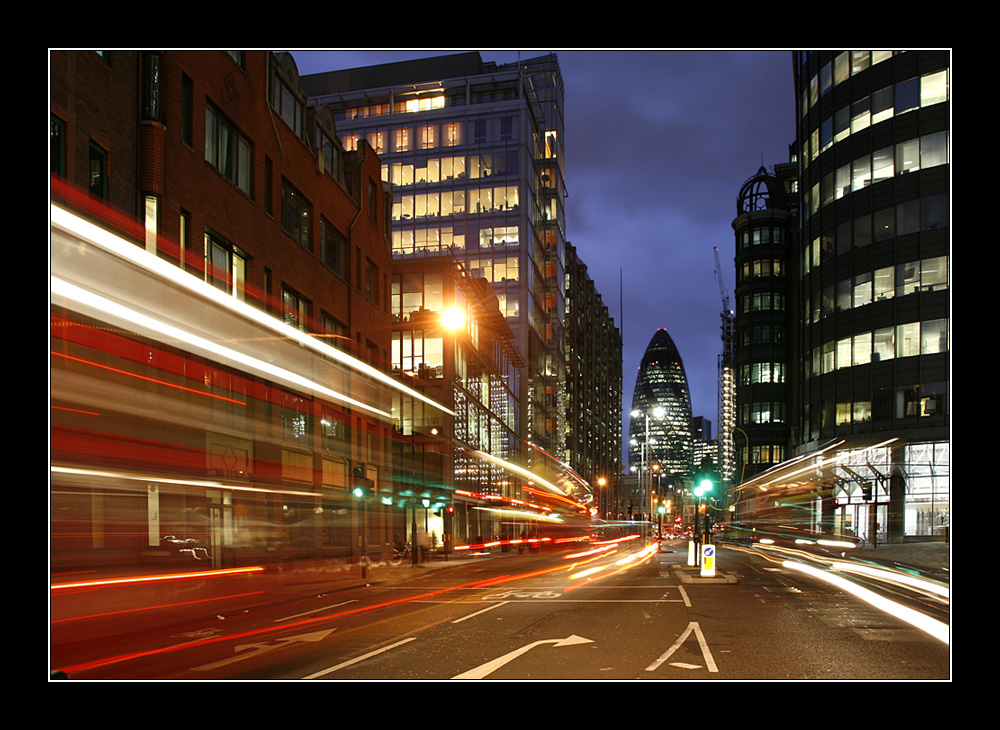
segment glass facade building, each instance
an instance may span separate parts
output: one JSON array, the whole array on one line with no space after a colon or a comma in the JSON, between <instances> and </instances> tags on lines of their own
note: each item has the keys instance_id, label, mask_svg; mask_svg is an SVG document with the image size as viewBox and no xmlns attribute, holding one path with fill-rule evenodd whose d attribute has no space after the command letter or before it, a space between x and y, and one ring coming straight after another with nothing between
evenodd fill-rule
<instances>
[{"instance_id":1,"label":"glass facade building","mask_svg":"<svg viewBox=\"0 0 1000 730\"><path fill-rule=\"evenodd\" d=\"M515 347L528 364L516 398L521 405L517 433L554 455L565 452L565 367L564 344L565 287L565 245L563 161L563 86L555 54L504 65L483 61L477 52L304 76L302 82L313 104L330 109L346 150L357 148L364 139L382 160L384 180L392 184L392 250L395 261L445 254L464 264L467 271L490 282L514 336Z\"/></svg>"},{"instance_id":2,"label":"glass facade building","mask_svg":"<svg viewBox=\"0 0 1000 730\"><path fill-rule=\"evenodd\" d=\"M629 459L630 469L658 471L662 474L686 478L693 470L692 410L688 383L682 360L676 346L665 329L657 329L644 354L637 377L631 409Z\"/></svg>"},{"instance_id":3,"label":"glass facade building","mask_svg":"<svg viewBox=\"0 0 1000 730\"><path fill-rule=\"evenodd\" d=\"M794 456L829 450L821 470L824 522L872 541L945 535L949 521L950 323L950 55L948 51L870 51L828 50L794 52L799 208L790 297L792 338L794 396L789 405Z\"/></svg>"}]
</instances>

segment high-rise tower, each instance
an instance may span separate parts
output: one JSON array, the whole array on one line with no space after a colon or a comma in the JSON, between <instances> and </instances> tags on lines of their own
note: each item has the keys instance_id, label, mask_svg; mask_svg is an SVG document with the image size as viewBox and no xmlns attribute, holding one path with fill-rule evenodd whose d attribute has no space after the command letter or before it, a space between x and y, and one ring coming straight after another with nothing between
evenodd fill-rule
<instances>
[{"instance_id":1,"label":"high-rise tower","mask_svg":"<svg viewBox=\"0 0 1000 730\"><path fill-rule=\"evenodd\" d=\"M736 236L736 330L738 337L735 355L737 406L736 423L739 433L732 440L737 452L738 479L757 473L785 460L788 455L790 432L790 357L791 349L790 262L793 240L793 208L780 180L763 167L741 187L737 200L737 217L732 223Z\"/></svg>"},{"instance_id":2,"label":"high-rise tower","mask_svg":"<svg viewBox=\"0 0 1000 730\"><path fill-rule=\"evenodd\" d=\"M632 402L629 457L630 469L637 472L641 470L679 477L688 476L692 470L692 412L689 388L682 360L675 344L665 329L658 329L648 345L639 368Z\"/></svg>"},{"instance_id":3,"label":"high-rise tower","mask_svg":"<svg viewBox=\"0 0 1000 730\"><path fill-rule=\"evenodd\" d=\"M515 346L528 365L519 385L518 434L551 454L563 454L565 435L564 277L563 85L555 54L502 65L485 61L474 52L306 76L301 80L313 104L330 109L345 148L351 149L356 140L366 139L383 160L383 178L393 184L392 249L395 260L441 255L453 256L475 275L488 279L515 338ZM541 453L528 449L529 459Z\"/></svg>"},{"instance_id":4,"label":"high-rise tower","mask_svg":"<svg viewBox=\"0 0 1000 730\"><path fill-rule=\"evenodd\" d=\"M792 261L790 336L792 395L789 411L793 457L816 457L808 488L821 497L810 528L857 534L871 541L946 536L949 525L950 343L950 56L947 50L908 51L823 50L794 52L799 209Z\"/></svg>"}]
</instances>

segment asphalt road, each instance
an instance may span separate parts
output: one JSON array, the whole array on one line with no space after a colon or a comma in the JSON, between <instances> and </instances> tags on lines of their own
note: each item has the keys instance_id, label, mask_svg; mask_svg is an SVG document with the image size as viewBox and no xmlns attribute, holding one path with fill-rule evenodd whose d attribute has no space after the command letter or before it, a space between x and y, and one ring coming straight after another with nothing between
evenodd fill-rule
<instances>
[{"instance_id":1,"label":"asphalt road","mask_svg":"<svg viewBox=\"0 0 1000 730\"><path fill-rule=\"evenodd\" d=\"M717 575L709 580L688 566L684 543L665 543L660 549L623 566L616 564L623 552L594 559L553 551L452 564L441 570L417 571L411 580L338 583L298 581L294 589L262 590L263 577L245 576L230 582L145 589L103 604L106 612L53 610L51 666L65 669L70 679L275 680L745 680L950 679L950 650L946 639L871 605L843 587L784 564L786 559L718 546ZM947 600L851 576L851 580L871 592L947 624Z\"/></svg>"}]
</instances>

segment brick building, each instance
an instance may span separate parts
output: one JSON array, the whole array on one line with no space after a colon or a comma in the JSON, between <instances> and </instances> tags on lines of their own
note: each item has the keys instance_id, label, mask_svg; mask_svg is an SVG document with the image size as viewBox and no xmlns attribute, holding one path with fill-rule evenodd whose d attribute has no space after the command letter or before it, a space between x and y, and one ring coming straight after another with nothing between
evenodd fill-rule
<instances>
[{"instance_id":1,"label":"brick building","mask_svg":"<svg viewBox=\"0 0 1000 730\"><path fill-rule=\"evenodd\" d=\"M391 201L378 157L365 142L344 153L330 114L307 106L291 56L261 51L54 51L50 52L51 188L53 203L65 205L245 303L385 371L390 351ZM217 500L228 532L204 529L196 536L208 544L216 564L237 561L242 525L267 524L266 536L252 538L271 551L288 550L294 544L341 555L356 550L357 540L328 519L352 510L347 490L353 475L365 476L379 490L391 489L390 423L347 405L326 403L299 393L268 387L252 404L252 419L246 428L185 427L166 435L152 425L86 433L92 439L161 435L160 446L198 455L184 464L191 475L231 479L265 487L297 487L301 504L276 496L242 512L238 500L192 493L160 496L161 531L191 529L190 523L167 524L171 514L211 512ZM52 461L97 461L95 445L74 452L64 434L85 432L74 416L57 416L52 421ZM75 529L94 533L73 537L73 546L109 548L87 499L67 500ZM391 394L355 370L347 385L354 396L389 406ZM387 544L392 515L374 510L371 544ZM61 312L53 306L53 351L73 349L60 335ZM58 410L60 399L84 399L80 393L53 387L53 407ZM54 358L52 366L56 385L69 365ZM118 546L133 547L124 537Z\"/></svg>"}]
</instances>

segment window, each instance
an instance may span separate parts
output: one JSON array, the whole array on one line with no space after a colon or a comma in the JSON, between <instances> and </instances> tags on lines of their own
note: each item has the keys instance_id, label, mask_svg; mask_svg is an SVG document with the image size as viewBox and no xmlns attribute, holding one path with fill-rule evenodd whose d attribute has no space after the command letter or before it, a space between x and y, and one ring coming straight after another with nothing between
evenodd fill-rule
<instances>
[{"instance_id":1,"label":"window","mask_svg":"<svg viewBox=\"0 0 1000 730\"><path fill-rule=\"evenodd\" d=\"M307 331L307 324L310 314L311 303L295 291L287 286L282 286L282 307L283 319L285 323L302 331Z\"/></svg>"},{"instance_id":2,"label":"window","mask_svg":"<svg viewBox=\"0 0 1000 730\"><path fill-rule=\"evenodd\" d=\"M223 238L212 232L206 232L204 238L205 276L207 282L241 300L245 297L245 281L246 259L239 249Z\"/></svg>"},{"instance_id":3,"label":"window","mask_svg":"<svg viewBox=\"0 0 1000 730\"><path fill-rule=\"evenodd\" d=\"M879 329L874 332L873 347L873 361L879 361L893 359L895 355L894 327L887 327Z\"/></svg>"},{"instance_id":4,"label":"window","mask_svg":"<svg viewBox=\"0 0 1000 730\"><path fill-rule=\"evenodd\" d=\"M273 68L271 76L271 105L299 138L303 138L303 104L292 89L282 79L278 68Z\"/></svg>"},{"instance_id":5,"label":"window","mask_svg":"<svg viewBox=\"0 0 1000 730\"><path fill-rule=\"evenodd\" d=\"M930 354L948 352L948 319L936 319L922 322L920 332L921 341L920 350L920 354Z\"/></svg>"},{"instance_id":6,"label":"window","mask_svg":"<svg viewBox=\"0 0 1000 730\"><path fill-rule=\"evenodd\" d=\"M893 267L885 267L876 270L874 274L874 297L875 301L893 298L895 291L895 275Z\"/></svg>"},{"instance_id":7,"label":"window","mask_svg":"<svg viewBox=\"0 0 1000 730\"><path fill-rule=\"evenodd\" d=\"M443 142L445 146L455 146L461 144L461 123L457 122L450 122L444 124L442 128Z\"/></svg>"},{"instance_id":8,"label":"window","mask_svg":"<svg viewBox=\"0 0 1000 730\"><path fill-rule=\"evenodd\" d=\"M251 195L251 149L249 141L212 105L208 105L206 111L206 132L205 153L206 161L247 195Z\"/></svg>"},{"instance_id":9,"label":"window","mask_svg":"<svg viewBox=\"0 0 1000 730\"><path fill-rule=\"evenodd\" d=\"M920 104L922 108L930 105L947 101L948 97L948 73L946 70L922 77L920 81Z\"/></svg>"},{"instance_id":10,"label":"window","mask_svg":"<svg viewBox=\"0 0 1000 730\"><path fill-rule=\"evenodd\" d=\"M349 331L347 325L328 314L323 313L322 318L323 336L327 344L342 350L347 350L347 345L350 341Z\"/></svg>"},{"instance_id":11,"label":"window","mask_svg":"<svg viewBox=\"0 0 1000 730\"><path fill-rule=\"evenodd\" d=\"M411 130L408 128L398 128L392 131L393 137L393 144L396 152L401 152L411 150Z\"/></svg>"},{"instance_id":12,"label":"window","mask_svg":"<svg viewBox=\"0 0 1000 730\"><path fill-rule=\"evenodd\" d=\"M422 125L418 127L419 141L419 147L422 149L431 149L438 146L438 125Z\"/></svg>"},{"instance_id":13,"label":"window","mask_svg":"<svg viewBox=\"0 0 1000 730\"><path fill-rule=\"evenodd\" d=\"M301 193L285 180L282 179L282 227L284 231L305 248L311 251L311 231L312 205Z\"/></svg>"},{"instance_id":14,"label":"window","mask_svg":"<svg viewBox=\"0 0 1000 730\"><path fill-rule=\"evenodd\" d=\"M142 115L144 120L162 121L162 59L157 53L143 53L143 80Z\"/></svg>"},{"instance_id":15,"label":"window","mask_svg":"<svg viewBox=\"0 0 1000 730\"><path fill-rule=\"evenodd\" d=\"M50 171L55 174L60 175L65 175L65 121L53 115L50 118Z\"/></svg>"},{"instance_id":16,"label":"window","mask_svg":"<svg viewBox=\"0 0 1000 730\"><path fill-rule=\"evenodd\" d=\"M331 136L326 133L323 129L317 127L316 132L316 146L320 159L322 170L339 180L341 176L340 169L340 151L338 146Z\"/></svg>"},{"instance_id":17,"label":"window","mask_svg":"<svg viewBox=\"0 0 1000 730\"><path fill-rule=\"evenodd\" d=\"M321 218L321 259L326 266L343 278L346 278L346 264L347 238L341 233L325 218Z\"/></svg>"},{"instance_id":18,"label":"window","mask_svg":"<svg viewBox=\"0 0 1000 730\"><path fill-rule=\"evenodd\" d=\"M943 165L948 163L948 135L947 131L923 136L920 141L920 167L923 169L939 165Z\"/></svg>"},{"instance_id":19,"label":"window","mask_svg":"<svg viewBox=\"0 0 1000 730\"><path fill-rule=\"evenodd\" d=\"M379 283L378 279L379 273L377 265L369 259L366 259L366 280L366 296L369 301L378 304L379 300Z\"/></svg>"},{"instance_id":20,"label":"window","mask_svg":"<svg viewBox=\"0 0 1000 730\"><path fill-rule=\"evenodd\" d=\"M856 334L853 339L853 354L852 365L856 366L870 363L872 359L872 332Z\"/></svg>"},{"instance_id":21,"label":"window","mask_svg":"<svg viewBox=\"0 0 1000 730\"><path fill-rule=\"evenodd\" d=\"M108 194L107 185L107 152L102 147L91 141L89 148L89 192L93 195L102 199L106 199Z\"/></svg>"},{"instance_id":22,"label":"window","mask_svg":"<svg viewBox=\"0 0 1000 730\"><path fill-rule=\"evenodd\" d=\"M922 260L921 265L921 283L920 287L922 291L936 291L947 288L948 284L948 263L947 256L942 256Z\"/></svg>"},{"instance_id":23,"label":"window","mask_svg":"<svg viewBox=\"0 0 1000 730\"><path fill-rule=\"evenodd\" d=\"M321 440L323 450L332 453L340 453L349 449L350 439L347 417L333 411L324 410L321 420Z\"/></svg>"},{"instance_id":24,"label":"window","mask_svg":"<svg viewBox=\"0 0 1000 730\"><path fill-rule=\"evenodd\" d=\"M858 307L863 306L872 302L872 272L866 272L856 276L854 282L852 307Z\"/></svg>"},{"instance_id":25,"label":"window","mask_svg":"<svg viewBox=\"0 0 1000 730\"><path fill-rule=\"evenodd\" d=\"M283 396L282 409L282 430L284 438L291 440L305 440L311 433L311 415L309 411L309 401L299 396L285 392Z\"/></svg>"},{"instance_id":26,"label":"window","mask_svg":"<svg viewBox=\"0 0 1000 730\"><path fill-rule=\"evenodd\" d=\"M920 354L920 346L921 342L920 329L920 322L901 324L896 326L896 357L906 357Z\"/></svg>"},{"instance_id":27,"label":"window","mask_svg":"<svg viewBox=\"0 0 1000 730\"><path fill-rule=\"evenodd\" d=\"M144 208L145 240L146 250L155 253L157 249L157 239L159 231L159 219L160 201L158 197L154 195L148 194L144 196Z\"/></svg>"}]
</instances>

